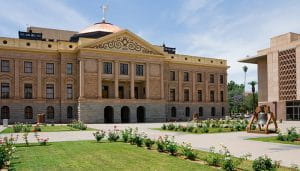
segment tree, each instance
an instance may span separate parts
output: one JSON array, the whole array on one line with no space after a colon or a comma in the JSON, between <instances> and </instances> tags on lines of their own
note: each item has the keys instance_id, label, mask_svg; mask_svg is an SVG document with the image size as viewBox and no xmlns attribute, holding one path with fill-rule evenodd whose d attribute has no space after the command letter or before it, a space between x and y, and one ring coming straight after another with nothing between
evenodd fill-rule
<instances>
[{"instance_id":1,"label":"tree","mask_svg":"<svg viewBox=\"0 0 300 171\"><path fill-rule=\"evenodd\" d=\"M252 108L254 112L256 106L255 103L255 87L257 84L257 82L256 81L252 81L247 84L251 85L252 89L252 94L253 104L253 108Z\"/></svg>"},{"instance_id":2,"label":"tree","mask_svg":"<svg viewBox=\"0 0 300 171\"><path fill-rule=\"evenodd\" d=\"M244 85L242 84L237 84L233 81L230 81L228 84L228 94L229 112L232 113L237 113L243 111L244 107L243 102L243 97Z\"/></svg>"},{"instance_id":3,"label":"tree","mask_svg":"<svg viewBox=\"0 0 300 171\"><path fill-rule=\"evenodd\" d=\"M246 92L245 87L246 89L246 76L248 69L248 68L245 64L242 68L244 72L244 90L243 94L244 92L243 97L243 102L245 106L245 100Z\"/></svg>"}]
</instances>

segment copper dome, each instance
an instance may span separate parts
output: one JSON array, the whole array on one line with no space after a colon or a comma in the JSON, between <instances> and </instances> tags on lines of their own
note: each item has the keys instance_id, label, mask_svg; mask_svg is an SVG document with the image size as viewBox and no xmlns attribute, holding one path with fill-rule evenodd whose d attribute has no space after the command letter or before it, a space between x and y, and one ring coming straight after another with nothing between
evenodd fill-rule
<instances>
[{"instance_id":1,"label":"copper dome","mask_svg":"<svg viewBox=\"0 0 300 171\"><path fill-rule=\"evenodd\" d=\"M86 28L80 31L79 34L85 33L98 32L98 31L107 32L113 33L123 30L117 26L114 25L110 23L108 23L104 21L102 21L102 22L94 24L94 25L89 26Z\"/></svg>"}]
</instances>

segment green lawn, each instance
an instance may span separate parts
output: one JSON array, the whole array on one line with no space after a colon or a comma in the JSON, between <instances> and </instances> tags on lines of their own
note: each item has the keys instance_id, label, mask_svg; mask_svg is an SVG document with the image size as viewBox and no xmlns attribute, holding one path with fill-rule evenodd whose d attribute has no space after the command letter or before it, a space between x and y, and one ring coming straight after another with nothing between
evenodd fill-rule
<instances>
[{"instance_id":1,"label":"green lawn","mask_svg":"<svg viewBox=\"0 0 300 171\"><path fill-rule=\"evenodd\" d=\"M55 132L70 131L79 131L81 130L77 129L64 125L50 126L45 126L41 125L40 128L41 126L41 132ZM9 128L4 129L1 133L14 133L12 127L7 127ZM96 129L88 128L87 127L86 131L92 131Z\"/></svg>"},{"instance_id":2,"label":"green lawn","mask_svg":"<svg viewBox=\"0 0 300 171\"><path fill-rule=\"evenodd\" d=\"M186 160L163 153L159 153L155 150L147 150L147 149L119 142L115 143L97 143L94 141L78 141L76 142L61 142L51 143L46 146L34 146L26 147L18 145L16 149L15 158L12 162L12 169L19 170L94 170L163 170L161 171L170 170L176 170L180 171L185 170L203 170L208 171L216 169L206 165Z\"/></svg>"},{"instance_id":3,"label":"green lawn","mask_svg":"<svg viewBox=\"0 0 300 171\"><path fill-rule=\"evenodd\" d=\"M210 132L206 133L198 131L197 133L185 131L186 132L182 131L168 130L166 128L166 130L159 128L153 128L153 130L167 131L178 132L186 133L197 134L206 134L215 133L219 133L234 132L238 132L236 131L231 131L230 128L221 128L221 132L219 128L209 128L208 127L209 131Z\"/></svg>"},{"instance_id":4,"label":"green lawn","mask_svg":"<svg viewBox=\"0 0 300 171\"><path fill-rule=\"evenodd\" d=\"M276 143L287 144L300 145L300 142L298 141L293 142L287 141L282 141L275 139L278 137L276 136L271 136L269 137L265 137L251 138L247 139L250 140L258 141L267 142L271 142Z\"/></svg>"}]
</instances>

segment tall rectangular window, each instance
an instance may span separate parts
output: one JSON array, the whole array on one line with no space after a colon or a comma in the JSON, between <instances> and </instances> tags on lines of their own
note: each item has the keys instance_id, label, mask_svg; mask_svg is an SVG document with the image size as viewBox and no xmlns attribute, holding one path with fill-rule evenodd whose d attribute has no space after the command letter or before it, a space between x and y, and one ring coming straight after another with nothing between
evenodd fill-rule
<instances>
[{"instance_id":1,"label":"tall rectangular window","mask_svg":"<svg viewBox=\"0 0 300 171\"><path fill-rule=\"evenodd\" d=\"M46 87L46 98L49 99L54 99L54 84L47 84Z\"/></svg>"},{"instance_id":2,"label":"tall rectangular window","mask_svg":"<svg viewBox=\"0 0 300 171\"><path fill-rule=\"evenodd\" d=\"M32 84L24 84L24 98L27 99L32 99L33 97Z\"/></svg>"},{"instance_id":3,"label":"tall rectangular window","mask_svg":"<svg viewBox=\"0 0 300 171\"><path fill-rule=\"evenodd\" d=\"M144 66L139 64L137 64L136 67L136 75L139 76L143 76L144 74Z\"/></svg>"},{"instance_id":4,"label":"tall rectangular window","mask_svg":"<svg viewBox=\"0 0 300 171\"><path fill-rule=\"evenodd\" d=\"M214 102L215 100L215 96L214 91L210 91L210 102Z\"/></svg>"},{"instance_id":5,"label":"tall rectangular window","mask_svg":"<svg viewBox=\"0 0 300 171\"><path fill-rule=\"evenodd\" d=\"M46 74L54 74L54 63L47 63L46 66Z\"/></svg>"},{"instance_id":6,"label":"tall rectangular window","mask_svg":"<svg viewBox=\"0 0 300 171\"><path fill-rule=\"evenodd\" d=\"M221 102L224 102L224 91L220 91L220 98Z\"/></svg>"},{"instance_id":7,"label":"tall rectangular window","mask_svg":"<svg viewBox=\"0 0 300 171\"><path fill-rule=\"evenodd\" d=\"M9 64L9 60L1 60L1 72L9 72L10 69Z\"/></svg>"},{"instance_id":8,"label":"tall rectangular window","mask_svg":"<svg viewBox=\"0 0 300 171\"><path fill-rule=\"evenodd\" d=\"M189 101L189 89L184 89L184 101Z\"/></svg>"},{"instance_id":9,"label":"tall rectangular window","mask_svg":"<svg viewBox=\"0 0 300 171\"><path fill-rule=\"evenodd\" d=\"M224 75L220 75L220 84L224 84Z\"/></svg>"},{"instance_id":10,"label":"tall rectangular window","mask_svg":"<svg viewBox=\"0 0 300 171\"><path fill-rule=\"evenodd\" d=\"M72 99L73 97L73 88L72 84L67 84L67 99Z\"/></svg>"},{"instance_id":11,"label":"tall rectangular window","mask_svg":"<svg viewBox=\"0 0 300 171\"><path fill-rule=\"evenodd\" d=\"M66 68L66 74L68 75L72 75L73 71L73 64L71 63L67 63Z\"/></svg>"},{"instance_id":12,"label":"tall rectangular window","mask_svg":"<svg viewBox=\"0 0 300 171\"><path fill-rule=\"evenodd\" d=\"M198 102L202 102L202 90L198 90Z\"/></svg>"},{"instance_id":13,"label":"tall rectangular window","mask_svg":"<svg viewBox=\"0 0 300 171\"><path fill-rule=\"evenodd\" d=\"M135 94L134 92L135 95L135 99L138 99L139 97L139 89L140 88L136 87L134 89Z\"/></svg>"},{"instance_id":14,"label":"tall rectangular window","mask_svg":"<svg viewBox=\"0 0 300 171\"><path fill-rule=\"evenodd\" d=\"M128 75L128 64L120 63L120 75Z\"/></svg>"},{"instance_id":15,"label":"tall rectangular window","mask_svg":"<svg viewBox=\"0 0 300 171\"><path fill-rule=\"evenodd\" d=\"M175 89L170 89L170 101L175 101Z\"/></svg>"},{"instance_id":16,"label":"tall rectangular window","mask_svg":"<svg viewBox=\"0 0 300 171\"><path fill-rule=\"evenodd\" d=\"M202 82L202 73L197 73L197 82Z\"/></svg>"},{"instance_id":17,"label":"tall rectangular window","mask_svg":"<svg viewBox=\"0 0 300 171\"><path fill-rule=\"evenodd\" d=\"M24 64L24 73L32 73L32 62L25 61Z\"/></svg>"},{"instance_id":18,"label":"tall rectangular window","mask_svg":"<svg viewBox=\"0 0 300 171\"><path fill-rule=\"evenodd\" d=\"M112 74L112 63L110 62L104 62L103 65L103 70L104 74Z\"/></svg>"},{"instance_id":19,"label":"tall rectangular window","mask_svg":"<svg viewBox=\"0 0 300 171\"><path fill-rule=\"evenodd\" d=\"M210 74L210 83L214 83L215 82L214 78L214 74Z\"/></svg>"},{"instance_id":20,"label":"tall rectangular window","mask_svg":"<svg viewBox=\"0 0 300 171\"><path fill-rule=\"evenodd\" d=\"M108 98L109 96L109 87L107 86L102 86L102 97L104 98Z\"/></svg>"},{"instance_id":21,"label":"tall rectangular window","mask_svg":"<svg viewBox=\"0 0 300 171\"><path fill-rule=\"evenodd\" d=\"M8 99L9 97L9 96L10 92L9 94L10 88L9 83L1 83L1 98L4 99Z\"/></svg>"},{"instance_id":22,"label":"tall rectangular window","mask_svg":"<svg viewBox=\"0 0 300 171\"><path fill-rule=\"evenodd\" d=\"M184 81L189 81L189 73L188 72L184 72Z\"/></svg>"},{"instance_id":23,"label":"tall rectangular window","mask_svg":"<svg viewBox=\"0 0 300 171\"><path fill-rule=\"evenodd\" d=\"M170 81L175 81L175 71L170 71Z\"/></svg>"}]
</instances>

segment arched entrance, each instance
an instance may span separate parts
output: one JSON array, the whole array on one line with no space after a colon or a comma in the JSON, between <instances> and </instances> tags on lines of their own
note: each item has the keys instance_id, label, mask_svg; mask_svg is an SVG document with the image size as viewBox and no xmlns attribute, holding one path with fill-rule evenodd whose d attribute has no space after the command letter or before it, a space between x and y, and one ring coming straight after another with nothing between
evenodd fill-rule
<instances>
[{"instance_id":1,"label":"arched entrance","mask_svg":"<svg viewBox=\"0 0 300 171\"><path fill-rule=\"evenodd\" d=\"M145 122L145 108L143 106L139 106L137 109L137 122L142 123L140 122Z\"/></svg>"},{"instance_id":2,"label":"arched entrance","mask_svg":"<svg viewBox=\"0 0 300 171\"><path fill-rule=\"evenodd\" d=\"M104 123L113 123L114 121L114 112L112 107L110 106L106 106L104 109Z\"/></svg>"},{"instance_id":3,"label":"arched entrance","mask_svg":"<svg viewBox=\"0 0 300 171\"><path fill-rule=\"evenodd\" d=\"M129 107L125 106L121 108L121 122L124 123L129 123L130 121L130 111Z\"/></svg>"}]
</instances>

